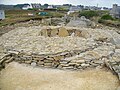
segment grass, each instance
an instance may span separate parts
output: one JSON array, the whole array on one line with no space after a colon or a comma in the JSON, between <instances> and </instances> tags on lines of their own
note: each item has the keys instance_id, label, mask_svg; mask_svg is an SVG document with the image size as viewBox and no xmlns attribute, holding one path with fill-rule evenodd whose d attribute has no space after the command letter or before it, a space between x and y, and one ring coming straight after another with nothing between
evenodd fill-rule
<instances>
[{"instance_id":1,"label":"grass","mask_svg":"<svg viewBox=\"0 0 120 90\"><path fill-rule=\"evenodd\" d=\"M31 20L41 20L43 18L56 17L60 17L64 16L64 14L59 12L56 12L48 11L49 15L47 16L39 16L37 13L41 11L33 10L6 10L5 13L6 17L7 18L1 21L0 22L0 28L2 26L15 24L16 23L23 22ZM34 13L34 16L28 16L28 13Z\"/></svg>"}]
</instances>

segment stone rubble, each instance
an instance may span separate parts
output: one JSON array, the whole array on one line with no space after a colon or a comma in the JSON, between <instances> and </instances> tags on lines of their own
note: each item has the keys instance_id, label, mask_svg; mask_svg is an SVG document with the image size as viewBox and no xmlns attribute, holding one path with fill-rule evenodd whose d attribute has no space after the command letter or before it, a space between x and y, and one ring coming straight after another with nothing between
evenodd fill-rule
<instances>
[{"instance_id":1,"label":"stone rubble","mask_svg":"<svg viewBox=\"0 0 120 90\"><path fill-rule=\"evenodd\" d=\"M88 19L87 19L83 16L79 17L81 18L77 17L73 17L70 21L66 26L75 27L93 27L91 28L95 27L95 23L91 21Z\"/></svg>"}]
</instances>

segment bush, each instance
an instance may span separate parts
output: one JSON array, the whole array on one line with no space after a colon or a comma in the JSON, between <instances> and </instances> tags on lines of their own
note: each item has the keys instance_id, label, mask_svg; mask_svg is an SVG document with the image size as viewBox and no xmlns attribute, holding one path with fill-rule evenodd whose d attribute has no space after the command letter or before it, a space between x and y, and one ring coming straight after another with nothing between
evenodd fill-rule
<instances>
[{"instance_id":1,"label":"bush","mask_svg":"<svg viewBox=\"0 0 120 90\"><path fill-rule=\"evenodd\" d=\"M95 16L98 16L98 12L94 11L90 10L92 11L84 11L80 12L79 16L82 17L80 16L85 16L85 17L90 19L91 18Z\"/></svg>"},{"instance_id":2,"label":"bush","mask_svg":"<svg viewBox=\"0 0 120 90\"><path fill-rule=\"evenodd\" d=\"M115 20L112 18L113 17L108 14L104 15L101 17L101 19L106 20Z\"/></svg>"}]
</instances>

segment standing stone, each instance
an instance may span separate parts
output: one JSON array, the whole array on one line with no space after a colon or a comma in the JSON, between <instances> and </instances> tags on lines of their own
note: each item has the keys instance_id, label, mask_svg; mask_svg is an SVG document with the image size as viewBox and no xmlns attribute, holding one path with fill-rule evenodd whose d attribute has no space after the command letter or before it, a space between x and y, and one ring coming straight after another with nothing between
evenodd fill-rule
<instances>
[{"instance_id":1,"label":"standing stone","mask_svg":"<svg viewBox=\"0 0 120 90\"><path fill-rule=\"evenodd\" d=\"M81 32L81 36L85 38L90 38L91 37L88 31L86 30L85 30Z\"/></svg>"},{"instance_id":2,"label":"standing stone","mask_svg":"<svg viewBox=\"0 0 120 90\"><path fill-rule=\"evenodd\" d=\"M42 30L41 31L41 36L49 37L48 36L47 31L48 30L44 29Z\"/></svg>"},{"instance_id":3,"label":"standing stone","mask_svg":"<svg viewBox=\"0 0 120 90\"><path fill-rule=\"evenodd\" d=\"M59 31L58 36L63 37L69 36L69 35L68 31L64 28L63 27L59 29Z\"/></svg>"},{"instance_id":4,"label":"standing stone","mask_svg":"<svg viewBox=\"0 0 120 90\"><path fill-rule=\"evenodd\" d=\"M81 36L81 32L76 30L75 32L75 36L79 36L80 37Z\"/></svg>"},{"instance_id":5,"label":"standing stone","mask_svg":"<svg viewBox=\"0 0 120 90\"><path fill-rule=\"evenodd\" d=\"M64 58L64 56L54 56L55 61L56 61L60 60Z\"/></svg>"},{"instance_id":6,"label":"standing stone","mask_svg":"<svg viewBox=\"0 0 120 90\"><path fill-rule=\"evenodd\" d=\"M58 29L52 29L51 32L51 37L56 36L58 33Z\"/></svg>"},{"instance_id":7,"label":"standing stone","mask_svg":"<svg viewBox=\"0 0 120 90\"><path fill-rule=\"evenodd\" d=\"M51 34L51 29L47 29L47 34L50 38Z\"/></svg>"}]
</instances>

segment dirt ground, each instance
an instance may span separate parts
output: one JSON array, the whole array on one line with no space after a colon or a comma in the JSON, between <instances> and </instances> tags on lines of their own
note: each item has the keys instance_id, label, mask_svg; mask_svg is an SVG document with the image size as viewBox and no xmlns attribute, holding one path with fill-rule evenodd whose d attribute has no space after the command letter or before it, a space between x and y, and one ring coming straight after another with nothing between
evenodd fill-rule
<instances>
[{"instance_id":1,"label":"dirt ground","mask_svg":"<svg viewBox=\"0 0 120 90\"><path fill-rule=\"evenodd\" d=\"M92 70L82 71L66 71L54 69L50 69L36 68L29 66L24 65L13 62L12 62L5 69L1 71L0 80L0 90L116 90L119 85L117 77L114 75L109 71L96 69Z\"/></svg>"}]
</instances>

